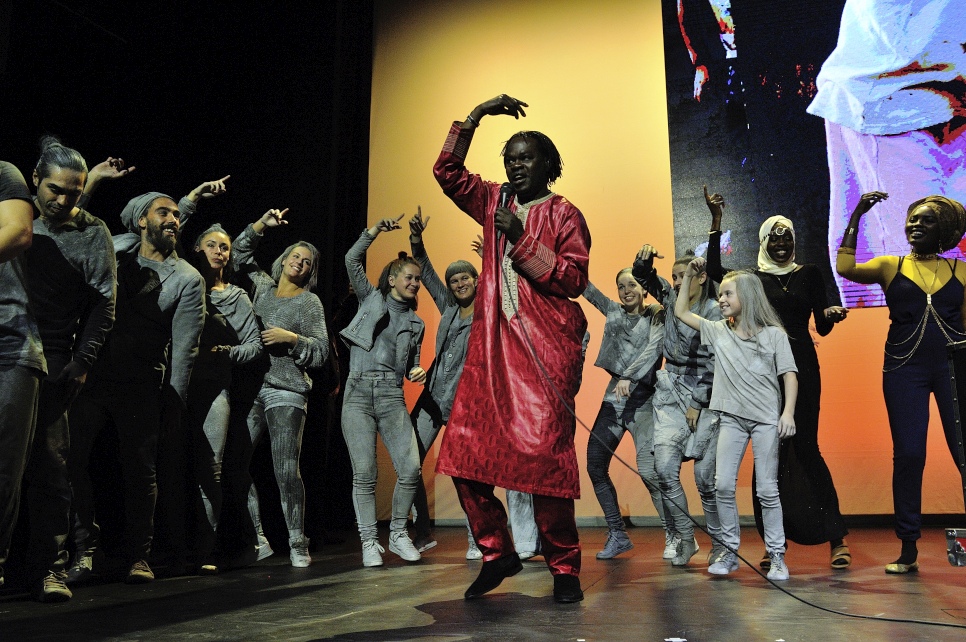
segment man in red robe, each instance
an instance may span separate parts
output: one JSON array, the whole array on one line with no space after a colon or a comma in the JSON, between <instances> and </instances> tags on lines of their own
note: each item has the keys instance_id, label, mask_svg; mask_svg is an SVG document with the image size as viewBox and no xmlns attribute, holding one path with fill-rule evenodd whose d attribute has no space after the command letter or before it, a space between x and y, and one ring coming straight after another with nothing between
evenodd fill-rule
<instances>
[{"instance_id":1,"label":"man in red robe","mask_svg":"<svg viewBox=\"0 0 966 642\"><path fill-rule=\"evenodd\" d=\"M455 204L484 227L483 262L466 362L437 463L437 472L452 476L484 561L479 577L465 593L466 600L479 597L522 569L509 534L505 509L493 493L494 486L533 494L534 517L541 537L541 550L554 577L554 598L560 602L575 602L584 598L579 584L580 552L573 502L579 495L579 475L574 445L575 417L573 410L582 364L581 344L587 323L580 306L570 299L580 296L588 282L589 232L580 210L548 188L560 176L562 163L553 142L540 132L521 132L511 136L502 153L507 176L515 197L500 207L501 186L470 173L463 164L475 129L486 115L524 115L522 102L504 94L478 105L462 123L454 122L433 171L439 183Z\"/></svg>"}]
</instances>

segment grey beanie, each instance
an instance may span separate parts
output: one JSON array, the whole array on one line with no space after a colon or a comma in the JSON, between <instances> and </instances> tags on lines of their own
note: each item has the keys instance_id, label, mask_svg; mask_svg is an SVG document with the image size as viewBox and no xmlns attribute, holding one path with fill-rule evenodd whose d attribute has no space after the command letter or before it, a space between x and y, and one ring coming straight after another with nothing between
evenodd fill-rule
<instances>
[{"instance_id":1,"label":"grey beanie","mask_svg":"<svg viewBox=\"0 0 966 642\"><path fill-rule=\"evenodd\" d=\"M122 211L120 217L122 222L128 230L136 234L140 234L140 229L138 225L138 221L148 210L152 202L159 198L167 198L173 200L170 196L157 192L149 192L131 199Z\"/></svg>"}]
</instances>

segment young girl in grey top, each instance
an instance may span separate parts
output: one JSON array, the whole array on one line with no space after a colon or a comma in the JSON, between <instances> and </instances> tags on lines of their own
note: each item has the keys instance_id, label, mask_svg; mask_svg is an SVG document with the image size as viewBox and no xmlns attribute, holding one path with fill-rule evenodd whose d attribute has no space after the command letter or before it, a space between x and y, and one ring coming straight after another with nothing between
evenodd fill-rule
<instances>
[{"instance_id":1,"label":"young girl in grey top","mask_svg":"<svg viewBox=\"0 0 966 642\"><path fill-rule=\"evenodd\" d=\"M611 559L634 547L626 533L614 486L609 475L609 468L613 455L626 431L630 431L636 447L638 471L648 490L653 504L666 530L665 517L652 452L654 422L651 398L654 392L655 374L661 365L664 330L663 308L658 304L644 305L646 294L633 276L629 267L617 273L617 288L620 302L611 301L590 282L582 295L606 316L603 339L596 365L607 371L611 376L588 442L587 453L587 469L609 530L604 549L597 553L597 559Z\"/></svg>"},{"instance_id":2,"label":"young girl in grey top","mask_svg":"<svg viewBox=\"0 0 966 642\"><path fill-rule=\"evenodd\" d=\"M767 300L759 278L751 272L737 271L728 274L721 283L718 300L723 320L712 322L697 315L689 309L688 298L678 297L674 311L677 317L692 328L700 331L702 343L711 345L715 354L715 373L709 409L719 412L720 420L716 468L716 491L722 543L727 551L708 567L711 574L725 575L738 569L737 552L740 542L740 533L735 495L738 469L750 438L752 443L756 472L756 493L761 503L766 546L771 562L768 579L787 580L789 575L784 559L784 528L777 479L779 440L795 435L794 413L798 388L795 361L786 335L777 314ZM681 288L688 291L692 279L704 270L705 260L697 257L687 267ZM784 385L784 406L779 381L780 376Z\"/></svg>"},{"instance_id":3,"label":"young girl in grey top","mask_svg":"<svg viewBox=\"0 0 966 642\"><path fill-rule=\"evenodd\" d=\"M311 291L316 284L319 260L319 251L310 243L298 241L285 250L273 264L271 276L259 269L253 255L259 239L265 230L287 223L283 218L287 210L271 209L235 238L233 264L249 273L254 284L253 308L261 327L261 341L269 357L270 365L248 417L249 443L242 465L246 471L255 444L267 428L272 446L272 457L284 515L289 534L290 559L293 566L306 568L311 562L308 539L304 535L304 489L299 468L301 444L307 409L307 395L313 383L306 369L321 366L328 355L329 344L323 304ZM251 485L249 507L257 531L260 525L257 497Z\"/></svg>"},{"instance_id":4,"label":"young girl in grey top","mask_svg":"<svg viewBox=\"0 0 966 642\"><path fill-rule=\"evenodd\" d=\"M420 464L416 438L407 410L402 388L404 377L416 383L425 383L426 373L419 365L420 346L425 327L414 311L421 278L421 268L414 258L404 255L385 266L377 288L368 281L362 262L366 251L379 233L400 229L397 219L383 219L363 233L344 258L349 278L360 304L353 321L339 334L350 347L350 370L345 390L342 415L342 428L353 468L353 499L363 550L363 565L369 567L383 565L376 523L375 492L377 478L376 433L381 435L397 473L397 481L393 495L389 549L407 561L417 561L421 557L408 536L406 524L420 477Z\"/></svg>"},{"instance_id":5,"label":"young girl in grey top","mask_svg":"<svg viewBox=\"0 0 966 642\"><path fill-rule=\"evenodd\" d=\"M189 385L188 408L188 424L192 446L192 460L196 487L200 495L202 511L198 516L195 549L200 574L218 573L218 565L209 558L213 549L222 506L221 472L223 455L229 427L231 378L234 366L252 362L264 353L251 300L242 288L228 282L232 275L230 237L220 225L214 224L199 235L191 251L192 262L206 280L206 315L198 355Z\"/></svg>"}]
</instances>

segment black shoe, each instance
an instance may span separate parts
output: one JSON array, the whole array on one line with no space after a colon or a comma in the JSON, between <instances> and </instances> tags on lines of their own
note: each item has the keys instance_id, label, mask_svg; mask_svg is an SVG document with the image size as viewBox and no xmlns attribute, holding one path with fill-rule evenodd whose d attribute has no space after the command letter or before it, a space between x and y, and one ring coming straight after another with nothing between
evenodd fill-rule
<instances>
[{"instance_id":1,"label":"black shoe","mask_svg":"<svg viewBox=\"0 0 966 642\"><path fill-rule=\"evenodd\" d=\"M567 574L554 575L554 598L557 603L574 603L584 600L584 595L581 589L578 576Z\"/></svg>"},{"instance_id":2,"label":"black shoe","mask_svg":"<svg viewBox=\"0 0 966 642\"><path fill-rule=\"evenodd\" d=\"M476 599L499 586L504 579L512 576L521 571L523 567L518 556L515 552L492 561L484 561L479 575L463 595L466 600Z\"/></svg>"}]
</instances>

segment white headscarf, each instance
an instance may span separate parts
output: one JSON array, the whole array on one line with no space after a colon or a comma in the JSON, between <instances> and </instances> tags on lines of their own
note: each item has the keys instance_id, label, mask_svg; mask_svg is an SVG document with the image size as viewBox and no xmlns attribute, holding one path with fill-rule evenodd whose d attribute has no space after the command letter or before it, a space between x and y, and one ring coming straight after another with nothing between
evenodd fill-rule
<instances>
[{"instance_id":1,"label":"white headscarf","mask_svg":"<svg viewBox=\"0 0 966 642\"><path fill-rule=\"evenodd\" d=\"M795 236L794 228L791 220L781 215L776 215L767 219L760 227L759 236L760 245L758 257L758 270L765 273L780 275L789 274L799 266L794 262L795 254L794 246ZM787 227L792 235L793 246L791 254L787 263L783 265L776 264L767 251L768 237L777 223Z\"/></svg>"}]
</instances>

